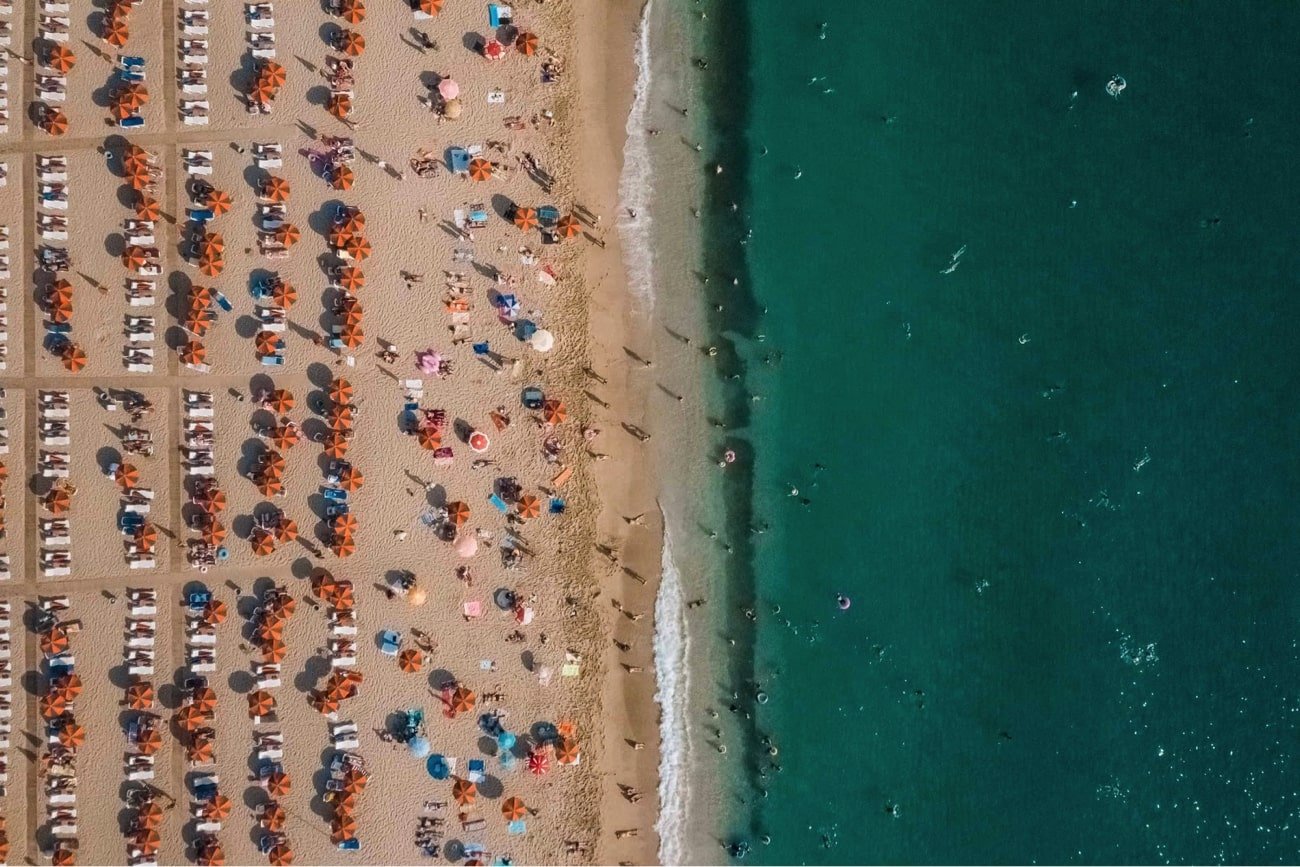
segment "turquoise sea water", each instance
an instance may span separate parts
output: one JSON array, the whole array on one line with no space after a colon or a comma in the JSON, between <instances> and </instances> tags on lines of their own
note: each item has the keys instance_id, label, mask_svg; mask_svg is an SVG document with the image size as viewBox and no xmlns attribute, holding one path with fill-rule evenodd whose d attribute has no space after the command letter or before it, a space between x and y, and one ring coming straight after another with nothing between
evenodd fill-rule
<instances>
[{"instance_id":1,"label":"turquoise sea water","mask_svg":"<svg viewBox=\"0 0 1300 867\"><path fill-rule=\"evenodd\" d=\"M697 71L710 108L711 150L727 171L706 177L705 293L715 312L724 414L743 464L727 477L730 592L711 601L716 703L731 751L719 838L750 841L756 862L1294 862L1300 858L1300 699L1296 326L1300 322L1296 81L1300 76L1300 7L1276 3L982 3L825 1L817 5L701 0L709 15L709 69ZM734 747L768 734L780 753ZM1117 100L1104 87L1115 73L1129 84ZM722 658L718 635L739 640Z\"/></svg>"}]
</instances>

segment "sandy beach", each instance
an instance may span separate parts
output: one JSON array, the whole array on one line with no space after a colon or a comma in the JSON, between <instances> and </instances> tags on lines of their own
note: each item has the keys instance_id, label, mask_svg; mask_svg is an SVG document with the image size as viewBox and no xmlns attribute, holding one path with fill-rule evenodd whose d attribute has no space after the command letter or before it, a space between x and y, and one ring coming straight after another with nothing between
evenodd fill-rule
<instances>
[{"instance_id":1,"label":"sandy beach","mask_svg":"<svg viewBox=\"0 0 1300 867\"><path fill-rule=\"evenodd\" d=\"M128 863L129 794L149 784L159 790L158 864L199 860L193 784L210 773L235 809L214 834L230 863L263 863L254 734L272 724L284 737L286 840L297 863L418 863L417 819L436 819L443 858L508 857L519 863L653 862L657 738L651 642L659 525L641 443L620 429L640 400L622 355L629 331L614 220L636 6L585 1L514 4L513 30L537 34L537 53L527 57L510 39L503 59L490 62L476 48L493 33L486 5L448 0L437 15L418 19L403 0L375 3L352 25L321 7L274 4L275 57L286 77L267 114L245 110L255 75L243 5L146 0L125 13L131 37L120 49L102 40L104 12L70 13L66 44L78 57L66 78L66 134L52 137L27 118L48 49L38 0L20 0L6 17L14 34L6 81L12 114L0 150L8 174L0 214L9 236L7 363L0 375L9 443L4 539L11 577L0 589L11 608L12 727L3 813L13 862L48 863L56 838L39 765L48 749L38 699L53 687L36 612L42 600L67 596L56 620L80 622L68 641L82 685L73 713L86 738L75 751L77 862ZM354 583L359 692L337 711L355 724L370 783L354 805L360 851L338 850L327 803L332 723L308 702L331 674L329 605L310 592L308 576L319 567ZM127 727L139 714L123 707L128 587L156 590L153 676L163 737L152 781L126 781ZM215 764L192 766L176 716L188 701L187 595L207 590L231 612L215 629ZM183 460L187 393L210 393L213 476L227 500L223 560L202 573L186 561L198 515ZM145 150L158 171L150 192L163 212L155 230L159 274L153 307L129 303L125 224L139 200L123 164L131 145ZM321 451L338 377L352 384L350 464L365 480L349 497L355 554L338 557L324 496L331 459ZM328 242L340 207L361 211L372 250L352 302L364 308L363 342L349 351L324 345L346 299L327 274L342 262ZM255 611L275 586L299 602L284 624L285 655L273 724L250 720L247 696L256 691ZM421 707L431 752L456 759L460 778L474 758L487 766L472 805L455 805L452 780L434 780L407 746L381 738L399 712ZM254 348L260 316L249 285L273 274L296 287L277 367L264 366ZM124 487L110 471L125 460L151 495L146 521L158 530L150 568L128 567L131 538L118 529ZM348 125L326 111L325 59L342 27L363 35ZM302 234L283 259L259 254L259 195L271 175L288 182L287 218ZM143 58L149 95L132 130L108 126L118 53ZM182 328L195 284L228 298L203 337L206 372L183 363L179 350L197 336ZM61 278L73 286L69 339L86 357L74 372L47 333L45 291ZM267 497L249 477L272 448L261 432L288 419L303 439L284 450L283 490ZM512 223L514 205L585 215L578 237L554 245ZM445 413L451 458L437 464L410 431L409 404ZM338 191L322 176L323 136L351 138L355 185ZM207 94L181 92L179 39L207 39ZM379 634L392 630L411 648L421 632L433 643L420 672L406 673L380 649ZM469 506L458 536L476 538L478 553L463 558L430 527L453 502ZM272 512L296 522L301 537L255 553L255 523ZM66 210L43 209L38 165L63 156ZM39 427L48 393L66 393L66 445L46 445ZM204 231L222 235L225 266L217 276L200 274L190 248ZM195 180L229 194L233 207L198 229L185 215L201 205ZM44 537L51 491L71 484L66 544ZM447 148L466 147L495 164L483 182L448 171ZM443 121L428 106L441 78L458 82L463 114ZM477 694L475 710L448 717L436 689L453 679ZM505 768L482 715L519 737L513 771ZM563 420L524 408L519 397L530 386L564 407ZM555 336L546 354L516 336L523 318ZM401 575L412 575L426 601L417 606L385 589ZM43 243L69 254L68 267L39 269L33 253ZM126 346L153 348L152 372L127 370ZM531 810L512 834L500 808L515 796ZM69 573L45 575L39 564L47 551L67 551ZM128 339L129 317L154 317L152 341ZM181 101L206 100L207 124L183 123ZM272 413L257 398L279 388L292 394L293 407ZM458 230L455 211L488 210L486 227ZM253 153L269 142L281 146L282 165L258 167ZM125 454L128 427L152 440L152 454ZM488 432L492 445L477 454L456 434L462 429ZM67 453L66 479L41 474L49 452ZM499 513L488 498L512 478L521 490ZM417 351L438 352L445 368L428 375L415 366ZM153 408L134 422L121 404L131 391ZM42 238L43 214L66 220L66 237ZM536 724L568 725L564 746ZM519 516L522 496L537 497L539 515ZM418 173L410 161L423 151L437 169ZM547 758L545 774L526 769L531 753ZM512 592L516 608L493 604L499 588ZM560 763L561 746L578 748L579 763ZM527 552L510 568L502 544ZM194 11L207 11L206 35L194 28Z\"/></svg>"}]
</instances>

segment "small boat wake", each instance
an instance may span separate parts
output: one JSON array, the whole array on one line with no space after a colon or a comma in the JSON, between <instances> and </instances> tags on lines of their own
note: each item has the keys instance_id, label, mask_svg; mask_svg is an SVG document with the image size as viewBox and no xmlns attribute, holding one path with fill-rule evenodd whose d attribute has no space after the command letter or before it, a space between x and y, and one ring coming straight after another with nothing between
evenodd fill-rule
<instances>
[{"instance_id":1,"label":"small boat wake","mask_svg":"<svg viewBox=\"0 0 1300 867\"><path fill-rule=\"evenodd\" d=\"M963 256L967 249L967 245L962 245L951 257L948 266L941 271L941 275L948 275L954 272L958 267Z\"/></svg>"}]
</instances>

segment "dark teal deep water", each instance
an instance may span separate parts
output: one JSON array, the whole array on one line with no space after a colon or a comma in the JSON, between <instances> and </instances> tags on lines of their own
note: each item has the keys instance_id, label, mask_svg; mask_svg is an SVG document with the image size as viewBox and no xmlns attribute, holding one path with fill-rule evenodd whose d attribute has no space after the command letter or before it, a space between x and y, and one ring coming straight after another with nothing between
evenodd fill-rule
<instances>
[{"instance_id":1,"label":"dark teal deep water","mask_svg":"<svg viewBox=\"0 0 1300 867\"><path fill-rule=\"evenodd\" d=\"M1295 862L1300 859L1300 497L1297 337L1300 259L1300 7L1281 2L1056 3L825 0L815 6L760 0L723 15L722 0L704 0L711 22L749 54L744 124L721 139L723 156L745 130L744 190L719 186L717 196L744 198L739 217L715 200L709 210L722 237L749 226L746 287L768 312L738 344L756 404L733 401L733 415L752 408L753 521L772 528L750 539L757 591L754 676L771 697L754 720L779 745L779 773L757 755L738 757L723 836L755 842L749 861L778 862ZM1103 87L1117 72L1129 85L1117 101ZM785 494L791 482L813 501L805 508ZM730 73L714 62L705 75L716 84ZM835 610L836 592L852 596L850 612ZM964 246L956 271L940 273Z\"/></svg>"}]
</instances>

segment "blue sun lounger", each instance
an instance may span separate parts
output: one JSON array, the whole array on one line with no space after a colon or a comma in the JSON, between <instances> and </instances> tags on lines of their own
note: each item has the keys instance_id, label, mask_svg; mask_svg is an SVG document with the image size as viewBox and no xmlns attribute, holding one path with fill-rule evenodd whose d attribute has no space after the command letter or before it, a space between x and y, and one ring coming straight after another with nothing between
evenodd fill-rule
<instances>
[{"instance_id":1,"label":"blue sun lounger","mask_svg":"<svg viewBox=\"0 0 1300 867\"><path fill-rule=\"evenodd\" d=\"M503 514L508 513L508 506L497 493L492 493L488 498L488 500L497 510Z\"/></svg>"}]
</instances>

